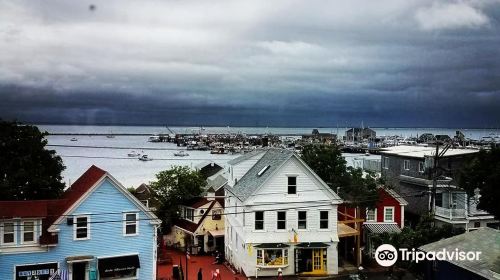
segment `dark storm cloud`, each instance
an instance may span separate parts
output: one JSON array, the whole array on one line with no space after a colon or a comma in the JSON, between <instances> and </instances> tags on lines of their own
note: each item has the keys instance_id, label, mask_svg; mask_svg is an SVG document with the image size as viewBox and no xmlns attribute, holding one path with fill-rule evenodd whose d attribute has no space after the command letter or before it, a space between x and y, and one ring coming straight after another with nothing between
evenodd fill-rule
<instances>
[{"instance_id":1,"label":"dark storm cloud","mask_svg":"<svg viewBox=\"0 0 500 280\"><path fill-rule=\"evenodd\" d=\"M364 122L374 126L497 126L500 122L500 31L500 1L359 1L319 1L153 1L143 2L112 1L96 2L91 10L88 3L60 1L32 2L0 2L0 117L35 122L138 124L157 124L331 126Z\"/></svg>"}]
</instances>

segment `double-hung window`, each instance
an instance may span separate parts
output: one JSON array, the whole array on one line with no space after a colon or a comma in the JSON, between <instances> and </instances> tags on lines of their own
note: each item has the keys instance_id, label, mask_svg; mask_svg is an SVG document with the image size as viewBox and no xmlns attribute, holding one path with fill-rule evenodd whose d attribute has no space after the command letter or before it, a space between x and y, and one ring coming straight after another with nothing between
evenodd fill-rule
<instances>
[{"instance_id":1,"label":"double-hung window","mask_svg":"<svg viewBox=\"0 0 500 280\"><path fill-rule=\"evenodd\" d=\"M297 177L295 176L289 176L288 179L288 194L297 194Z\"/></svg>"},{"instance_id":2,"label":"double-hung window","mask_svg":"<svg viewBox=\"0 0 500 280\"><path fill-rule=\"evenodd\" d=\"M320 229L328 229L329 227L329 211L323 210L325 211L320 211Z\"/></svg>"},{"instance_id":3,"label":"double-hung window","mask_svg":"<svg viewBox=\"0 0 500 280\"><path fill-rule=\"evenodd\" d=\"M277 228L278 230L282 230L286 229L286 212L284 211L278 211L277 214Z\"/></svg>"},{"instance_id":4,"label":"double-hung window","mask_svg":"<svg viewBox=\"0 0 500 280\"><path fill-rule=\"evenodd\" d=\"M184 208L184 218L191 221L194 221L194 209L190 208Z\"/></svg>"},{"instance_id":5,"label":"double-hung window","mask_svg":"<svg viewBox=\"0 0 500 280\"><path fill-rule=\"evenodd\" d=\"M298 211L298 229L307 229L307 211Z\"/></svg>"},{"instance_id":6,"label":"double-hung window","mask_svg":"<svg viewBox=\"0 0 500 280\"><path fill-rule=\"evenodd\" d=\"M410 161L408 160L404 160L403 164L404 170L410 170Z\"/></svg>"},{"instance_id":7,"label":"double-hung window","mask_svg":"<svg viewBox=\"0 0 500 280\"><path fill-rule=\"evenodd\" d=\"M366 212L366 221L369 222L376 222L377 211L376 207L375 209L367 209Z\"/></svg>"},{"instance_id":8,"label":"double-hung window","mask_svg":"<svg viewBox=\"0 0 500 280\"><path fill-rule=\"evenodd\" d=\"M74 228L74 239L77 240L83 240L90 239L90 217L88 216L76 216L75 215L73 224Z\"/></svg>"},{"instance_id":9,"label":"double-hung window","mask_svg":"<svg viewBox=\"0 0 500 280\"><path fill-rule=\"evenodd\" d=\"M22 242L23 244L27 243L31 243L35 242L35 225L34 221L24 221L22 224Z\"/></svg>"},{"instance_id":10,"label":"double-hung window","mask_svg":"<svg viewBox=\"0 0 500 280\"><path fill-rule=\"evenodd\" d=\"M425 171L425 167L424 162L419 162L419 171L420 173L424 173Z\"/></svg>"},{"instance_id":11,"label":"double-hung window","mask_svg":"<svg viewBox=\"0 0 500 280\"><path fill-rule=\"evenodd\" d=\"M394 207L384 207L384 222L394 222Z\"/></svg>"},{"instance_id":12,"label":"double-hung window","mask_svg":"<svg viewBox=\"0 0 500 280\"><path fill-rule=\"evenodd\" d=\"M382 157L382 166L384 169L388 169L389 167L389 157L384 157L386 156Z\"/></svg>"},{"instance_id":13,"label":"double-hung window","mask_svg":"<svg viewBox=\"0 0 500 280\"><path fill-rule=\"evenodd\" d=\"M4 222L2 225L3 232L2 233L2 244L9 245L7 244L12 244L16 243L15 224L14 222Z\"/></svg>"},{"instance_id":14,"label":"double-hung window","mask_svg":"<svg viewBox=\"0 0 500 280\"><path fill-rule=\"evenodd\" d=\"M258 211L256 212L255 213L255 230L263 230L264 228L264 212L262 211Z\"/></svg>"},{"instance_id":15,"label":"double-hung window","mask_svg":"<svg viewBox=\"0 0 500 280\"><path fill-rule=\"evenodd\" d=\"M124 213L123 230L123 234L126 236L136 235L140 232L138 232L139 228L139 224L138 213L134 212L135 213Z\"/></svg>"}]
</instances>

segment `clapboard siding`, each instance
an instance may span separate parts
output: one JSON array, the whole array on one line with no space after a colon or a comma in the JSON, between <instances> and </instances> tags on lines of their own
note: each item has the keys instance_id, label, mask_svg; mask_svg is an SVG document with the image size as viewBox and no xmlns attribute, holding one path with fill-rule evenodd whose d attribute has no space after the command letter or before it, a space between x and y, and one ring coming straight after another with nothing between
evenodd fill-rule
<instances>
[{"instance_id":1,"label":"clapboard siding","mask_svg":"<svg viewBox=\"0 0 500 280\"><path fill-rule=\"evenodd\" d=\"M69 215L111 213L104 215L90 215L90 240L73 240L73 226L66 225L66 219L58 226L59 230L58 244L44 252L4 255L0 254L0 279L13 279L15 265L57 262L62 269L68 269L65 259L71 256L91 256L95 258L138 254L141 267L138 274L138 279L152 279L154 274L156 247L155 228L151 223L150 218L136 206L133 202L117 189L109 179L105 179L82 204L72 211ZM135 236L123 236L123 213L128 211L139 212L139 234ZM94 260L91 264L92 269L97 268Z\"/></svg>"},{"instance_id":2,"label":"clapboard siding","mask_svg":"<svg viewBox=\"0 0 500 280\"><path fill-rule=\"evenodd\" d=\"M337 244L338 240L337 225L337 212L338 196L332 193L297 157L293 156L281 164L278 170L266 181L247 199L243 201L237 199L230 194L232 186L227 189L226 196L226 213L245 212L244 214L230 214L226 216L226 257L236 268L244 271L247 276L272 276L276 276L276 269L266 269L256 270L256 250L254 246L263 243L284 243L289 244L288 250L289 256L289 265L283 268L283 275L291 275L295 274L294 265L294 252L296 242L322 242L328 244L327 255L327 274L338 274L338 263ZM297 195L288 195L288 176L297 176ZM264 230L255 230L255 211L264 211ZM277 229L277 211L286 211L286 229L282 230ZM298 230L298 211L307 211L307 229ZM320 211L329 211L329 229L320 229ZM246 173L257 161L239 162ZM236 205L243 206L243 208L235 208Z\"/></svg>"}]
</instances>

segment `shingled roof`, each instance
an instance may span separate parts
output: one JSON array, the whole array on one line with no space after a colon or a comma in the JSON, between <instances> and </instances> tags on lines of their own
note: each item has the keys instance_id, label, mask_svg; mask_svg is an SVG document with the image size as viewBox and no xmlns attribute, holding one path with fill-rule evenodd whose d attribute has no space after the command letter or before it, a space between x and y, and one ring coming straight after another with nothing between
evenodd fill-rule
<instances>
[{"instance_id":1,"label":"shingled roof","mask_svg":"<svg viewBox=\"0 0 500 280\"><path fill-rule=\"evenodd\" d=\"M261 158L230 190L233 194L237 196L240 200L244 201L248 198L285 162L293 156L295 152L284 149L276 149L272 148L267 150ZM268 167L263 173L259 175L259 174L267 165Z\"/></svg>"},{"instance_id":2,"label":"shingled roof","mask_svg":"<svg viewBox=\"0 0 500 280\"><path fill-rule=\"evenodd\" d=\"M425 252L434 251L445 249L449 252L454 251L457 247L466 252L470 251L474 252L479 250L481 253L480 260L476 260L472 261L468 260L453 260L447 261L453 264L482 276L489 279L493 279L495 274L500 274L499 254L500 250L500 231L490 228L485 227L472 231L441 240L421 246L419 249Z\"/></svg>"},{"instance_id":3,"label":"shingled roof","mask_svg":"<svg viewBox=\"0 0 500 280\"><path fill-rule=\"evenodd\" d=\"M263 153L267 150L261 149L257 149L242 155L227 162L230 165L235 165L239 163L249 159L261 153Z\"/></svg>"}]
</instances>

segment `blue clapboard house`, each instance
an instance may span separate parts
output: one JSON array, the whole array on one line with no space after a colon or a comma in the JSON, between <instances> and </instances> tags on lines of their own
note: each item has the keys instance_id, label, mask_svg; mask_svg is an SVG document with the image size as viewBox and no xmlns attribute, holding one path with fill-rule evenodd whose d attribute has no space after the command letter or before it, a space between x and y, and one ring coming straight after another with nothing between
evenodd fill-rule
<instances>
[{"instance_id":1,"label":"blue clapboard house","mask_svg":"<svg viewBox=\"0 0 500 280\"><path fill-rule=\"evenodd\" d=\"M20 201L0 201L0 279L27 280L50 280L54 279L71 280L116 279L156 279L157 230L160 225L160 220L108 173L93 165L63 194L62 198L54 200Z\"/></svg>"}]
</instances>

